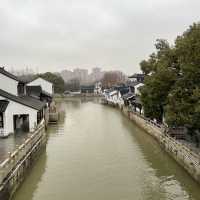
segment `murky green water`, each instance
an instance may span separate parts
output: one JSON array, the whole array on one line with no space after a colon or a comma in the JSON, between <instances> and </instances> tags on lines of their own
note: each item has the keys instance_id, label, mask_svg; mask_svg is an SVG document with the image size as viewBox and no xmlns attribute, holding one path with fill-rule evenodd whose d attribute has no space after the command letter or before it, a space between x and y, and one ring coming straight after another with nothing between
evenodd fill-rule
<instances>
[{"instance_id":1,"label":"murky green water","mask_svg":"<svg viewBox=\"0 0 200 200\"><path fill-rule=\"evenodd\" d=\"M59 104L66 112L65 116L61 122L57 125L52 126L49 130L49 138L46 151L42 154L23 184L16 194L14 200L171 200L200 199L200 186L193 181L182 168L177 165L166 153L162 151L155 141L148 135L124 117L119 111L112 108L103 106L94 102L82 102L78 99L73 101L64 101Z\"/></svg>"}]
</instances>

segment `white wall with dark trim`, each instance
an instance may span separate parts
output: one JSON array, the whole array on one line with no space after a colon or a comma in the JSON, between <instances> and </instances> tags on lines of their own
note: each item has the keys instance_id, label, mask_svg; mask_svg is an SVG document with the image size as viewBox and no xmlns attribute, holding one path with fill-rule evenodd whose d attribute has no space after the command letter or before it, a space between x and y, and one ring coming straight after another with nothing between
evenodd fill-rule
<instances>
[{"instance_id":1,"label":"white wall with dark trim","mask_svg":"<svg viewBox=\"0 0 200 200\"><path fill-rule=\"evenodd\" d=\"M4 136L6 136L14 132L14 123L13 116L16 115L29 115L29 125L30 131L34 129L35 125L37 125L37 113L38 111L34 109L24 105L18 103L10 100L8 99L5 99L7 100L9 101L9 103L5 112L4 117ZM5 100L4 97L0 96L0 100Z\"/></svg>"},{"instance_id":2,"label":"white wall with dark trim","mask_svg":"<svg viewBox=\"0 0 200 200\"><path fill-rule=\"evenodd\" d=\"M18 81L15 80L8 77L3 74L0 73L0 89L1 89L16 96L18 95L17 87L18 85Z\"/></svg>"},{"instance_id":3,"label":"white wall with dark trim","mask_svg":"<svg viewBox=\"0 0 200 200\"><path fill-rule=\"evenodd\" d=\"M41 78L38 78L33 81L27 84L29 86L38 86L38 85L42 87L42 90L46 92L51 95L53 95L54 91L53 84Z\"/></svg>"}]
</instances>

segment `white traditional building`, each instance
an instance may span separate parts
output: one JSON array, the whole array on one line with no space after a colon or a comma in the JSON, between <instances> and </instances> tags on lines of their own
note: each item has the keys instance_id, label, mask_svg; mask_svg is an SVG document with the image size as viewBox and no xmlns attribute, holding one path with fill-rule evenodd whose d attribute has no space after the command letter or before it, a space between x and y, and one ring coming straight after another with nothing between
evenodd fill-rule
<instances>
[{"instance_id":1,"label":"white traditional building","mask_svg":"<svg viewBox=\"0 0 200 200\"><path fill-rule=\"evenodd\" d=\"M127 97L128 103L130 105L131 105L134 111L140 113L138 114L143 114L144 112L141 100L140 99L140 94L141 96L140 90L143 85L144 87L144 83L143 83L145 78L145 74L135 74L129 77L129 79L130 83L129 83L132 93L133 91L134 97L134 98L132 97L128 99Z\"/></svg>"},{"instance_id":2,"label":"white traditional building","mask_svg":"<svg viewBox=\"0 0 200 200\"><path fill-rule=\"evenodd\" d=\"M115 105L119 105L117 106L122 107L124 105L124 101L123 96L124 95L130 92L130 88L127 86L117 86L115 87L114 87L111 89L105 91L104 93L105 99L106 99L108 103Z\"/></svg>"},{"instance_id":3,"label":"white traditional building","mask_svg":"<svg viewBox=\"0 0 200 200\"><path fill-rule=\"evenodd\" d=\"M140 88L145 85L142 83L138 83L134 86L135 92L136 95L140 95L141 93L140 92Z\"/></svg>"},{"instance_id":4,"label":"white traditional building","mask_svg":"<svg viewBox=\"0 0 200 200\"><path fill-rule=\"evenodd\" d=\"M8 93L18 96L26 94L25 87L25 83L17 78L17 77L8 72L2 67L0 67L0 89L1 89L8 92Z\"/></svg>"},{"instance_id":5,"label":"white traditional building","mask_svg":"<svg viewBox=\"0 0 200 200\"><path fill-rule=\"evenodd\" d=\"M109 104L113 105L117 105L118 97L118 91L116 90L112 90L108 92L106 96L106 100L107 100Z\"/></svg>"},{"instance_id":6,"label":"white traditional building","mask_svg":"<svg viewBox=\"0 0 200 200\"><path fill-rule=\"evenodd\" d=\"M42 90L42 92L46 93L48 95L53 96L54 92L54 87L53 83L52 83L48 81L43 79L44 78L39 77L27 84L27 86L41 86Z\"/></svg>"},{"instance_id":7,"label":"white traditional building","mask_svg":"<svg viewBox=\"0 0 200 200\"><path fill-rule=\"evenodd\" d=\"M30 96L26 96L26 84L15 76L11 74L2 68L0 68L0 136L5 137L12 133L16 132L18 129L27 131L32 131L40 122L44 117L44 112L46 105L46 103L39 100Z\"/></svg>"},{"instance_id":8,"label":"white traditional building","mask_svg":"<svg viewBox=\"0 0 200 200\"><path fill-rule=\"evenodd\" d=\"M119 87L117 88L118 94L118 98L117 103L120 108L124 105L124 100L123 96L130 92L130 88L126 86L122 86L124 87Z\"/></svg>"},{"instance_id":9,"label":"white traditional building","mask_svg":"<svg viewBox=\"0 0 200 200\"><path fill-rule=\"evenodd\" d=\"M101 82L97 82L95 85L94 93L97 94L101 94L102 92L102 83Z\"/></svg>"}]
</instances>

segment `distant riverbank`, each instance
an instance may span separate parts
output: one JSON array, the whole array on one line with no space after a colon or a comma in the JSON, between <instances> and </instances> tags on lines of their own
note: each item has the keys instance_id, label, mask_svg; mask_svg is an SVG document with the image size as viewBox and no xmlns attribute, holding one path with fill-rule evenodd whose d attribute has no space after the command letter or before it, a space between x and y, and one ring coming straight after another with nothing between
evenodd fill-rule
<instances>
[{"instance_id":1,"label":"distant riverbank","mask_svg":"<svg viewBox=\"0 0 200 200\"><path fill-rule=\"evenodd\" d=\"M67 95L63 94L54 94L54 99L59 98L74 98L89 97L102 97L102 95L101 94L87 93L85 94L76 94L72 95L72 94Z\"/></svg>"}]
</instances>

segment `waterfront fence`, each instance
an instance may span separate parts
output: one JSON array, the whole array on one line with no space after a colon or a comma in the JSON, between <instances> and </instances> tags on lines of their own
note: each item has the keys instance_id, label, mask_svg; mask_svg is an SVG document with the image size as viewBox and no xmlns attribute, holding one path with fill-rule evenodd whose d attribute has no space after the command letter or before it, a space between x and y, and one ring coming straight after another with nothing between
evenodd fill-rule
<instances>
[{"instance_id":1,"label":"waterfront fence","mask_svg":"<svg viewBox=\"0 0 200 200\"><path fill-rule=\"evenodd\" d=\"M0 165L0 183L2 184L3 182L6 178L8 176L21 160L29 154L36 148L37 148L39 142L41 142L41 139L44 135L45 122L43 119L41 122L36 128L33 132L30 132L27 139L26 138L23 144L22 143L19 147L18 146L14 152L8 154L8 158L5 159Z\"/></svg>"}]
</instances>

